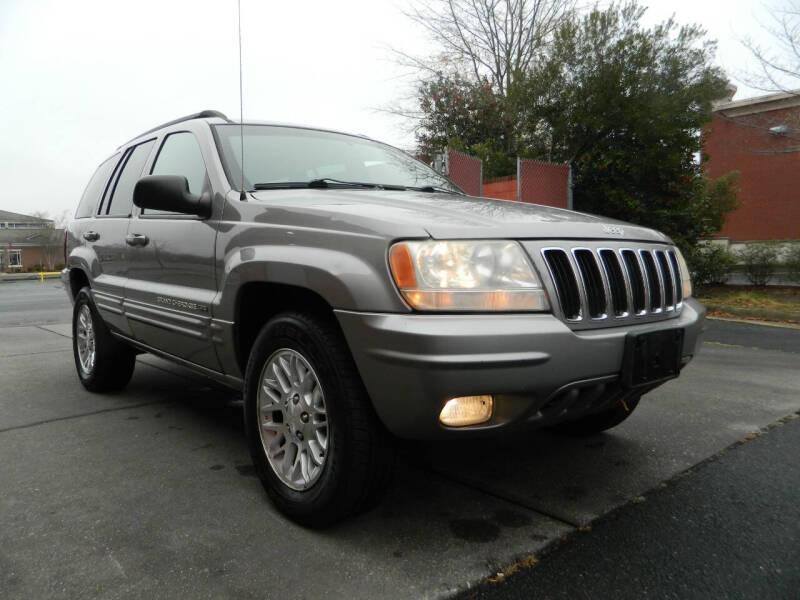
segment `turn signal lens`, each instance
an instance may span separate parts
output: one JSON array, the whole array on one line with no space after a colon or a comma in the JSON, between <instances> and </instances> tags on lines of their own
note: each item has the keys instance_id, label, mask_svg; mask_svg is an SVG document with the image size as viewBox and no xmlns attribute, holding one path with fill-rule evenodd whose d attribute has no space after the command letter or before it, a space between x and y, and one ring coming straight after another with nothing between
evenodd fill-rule
<instances>
[{"instance_id":1,"label":"turn signal lens","mask_svg":"<svg viewBox=\"0 0 800 600\"><path fill-rule=\"evenodd\" d=\"M479 395L477 396L471 396L459 397L448 400L441 412L439 418L441 423L446 426L453 427L460 427L482 423L490 419L493 411L493 397L490 395Z\"/></svg>"},{"instance_id":2,"label":"turn signal lens","mask_svg":"<svg viewBox=\"0 0 800 600\"><path fill-rule=\"evenodd\" d=\"M675 246L675 252L678 259L679 269L683 287L682 292L684 299L691 297L693 292L689 269L685 259L679 249Z\"/></svg>"},{"instance_id":3,"label":"turn signal lens","mask_svg":"<svg viewBox=\"0 0 800 600\"><path fill-rule=\"evenodd\" d=\"M399 244L392 247L390 253L390 265L396 281L401 288L412 288L416 287L416 281L413 264L411 258L408 247L404 244Z\"/></svg>"}]
</instances>

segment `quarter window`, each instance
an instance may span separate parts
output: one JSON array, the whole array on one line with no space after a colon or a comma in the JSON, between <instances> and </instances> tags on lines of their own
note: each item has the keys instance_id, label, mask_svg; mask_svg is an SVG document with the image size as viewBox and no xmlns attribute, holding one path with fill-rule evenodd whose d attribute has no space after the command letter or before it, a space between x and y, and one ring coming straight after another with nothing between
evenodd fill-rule
<instances>
[{"instance_id":1,"label":"quarter window","mask_svg":"<svg viewBox=\"0 0 800 600\"><path fill-rule=\"evenodd\" d=\"M75 219L90 217L104 192L112 172L120 157L119 152L101 164L97 169L88 184L81 199L75 215Z\"/></svg>"},{"instance_id":2,"label":"quarter window","mask_svg":"<svg viewBox=\"0 0 800 600\"><path fill-rule=\"evenodd\" d=\"M129 216L131 212L133 189L140 178L146 161L156 140L152 140L136 146L129 151L122 166L122 170L115 183L112 191L110 201L106 202L105 214L115 216Z\"/></svg>"}]
</instances>

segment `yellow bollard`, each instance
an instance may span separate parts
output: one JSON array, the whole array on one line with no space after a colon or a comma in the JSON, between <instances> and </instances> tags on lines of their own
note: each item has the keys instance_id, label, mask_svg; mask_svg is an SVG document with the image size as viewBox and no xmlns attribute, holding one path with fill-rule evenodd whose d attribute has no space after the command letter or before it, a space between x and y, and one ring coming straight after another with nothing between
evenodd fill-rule
<instances>
[{"instance_id":1,"label":"yellow bollard","mask_svg":"<svg viewBox=\"0 0 800 600\"><path fill-rule=\"evenodd\" d=\"M40 279L41 283L44 283L44 273L42 272L40 272Z\"/></svg>"}]
</instances>

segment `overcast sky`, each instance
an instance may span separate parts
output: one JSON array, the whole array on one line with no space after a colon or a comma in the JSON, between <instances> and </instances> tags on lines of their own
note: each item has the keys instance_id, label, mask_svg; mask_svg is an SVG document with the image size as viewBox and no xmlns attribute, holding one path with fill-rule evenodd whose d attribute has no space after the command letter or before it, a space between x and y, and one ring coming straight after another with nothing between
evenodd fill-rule
<instances>
[{"instance_id":1,"label":"overcast sky","mask_svg":"<svg viewBox=\"0 0 800 600\"><path fill-rule=\"evenodd\" d=\"M121 144L146 129L179 116L209 108L220 110L233 118L239 118L236 0L0 0L0 209L23 213L72 211L96 166ZM290 2L271 0L242 0L244 71L244 116L249 118L318 125L361 133L408 149L414 142L403 123L373 108L387 105L408 91L408 83L386 49L390 45L412 53L426 53L424 35L400 14L405 0L309 0ZM769 46L757 23L770 21L764 6L747 0L649 0L648 24L664 20L674 13L680 23L701 23L719 43L717 62L740 89L735 99L761 94L740 82L739 74L753 64L738 40L747 34Z\"/></svg>"}]
</instances>

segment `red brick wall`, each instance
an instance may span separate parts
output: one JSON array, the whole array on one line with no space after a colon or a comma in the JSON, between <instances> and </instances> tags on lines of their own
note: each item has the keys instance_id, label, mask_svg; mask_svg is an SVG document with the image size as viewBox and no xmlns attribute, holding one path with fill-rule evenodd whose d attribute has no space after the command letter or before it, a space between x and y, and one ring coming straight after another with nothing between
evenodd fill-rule
<instances>
[{"instance_id":1,"label":"red brick wall","mask_svg":"<svg viewBox=\"0 0 800 600\"><path fill-rule=\"evenodd\" d=\"M769 128L783 123L800 130L800 107L755 114L727 117L717 114L705 128L707 137L705 147L708 158L705 167L710 176L716 178L730 171L740 171L739 194L740 207L729 215L723 228L717 237L726 237L734 241L789 239L800 239L800 151L784 152L789 149L800 147L800 140L796 134L793 139L769 133Z\"/></svg>"},{"instance_id":2,"label":"red brick wall","mask_svg":"<svg viewBox=\"0 0 800 600\"><path fill-rule=\"evenodd\" d=\"M507 177L501 177L488 180L483 183L483 196L490 198L494 198L508 200L517 200L517 181L516 176L509 176Z\"/></svg>"},{"instance_id":3,"label":"red brick wall","mask_svg":"<svg viewBox=\"0 0 800 600\"><path fill-rule=\"evenodd\" d=\"M11 268L9 265L8 246L3 244L2 249L4 252L2 268L0 272L16 273L17 272L26 272L31 268L42 262L48 268L48 261L42 248L29 246L12 246L12 250L21 250L22 268ZM54 253L54 264L60 264L64 262L63 254L60 250Z\"/></svg>"}]
</instances>

